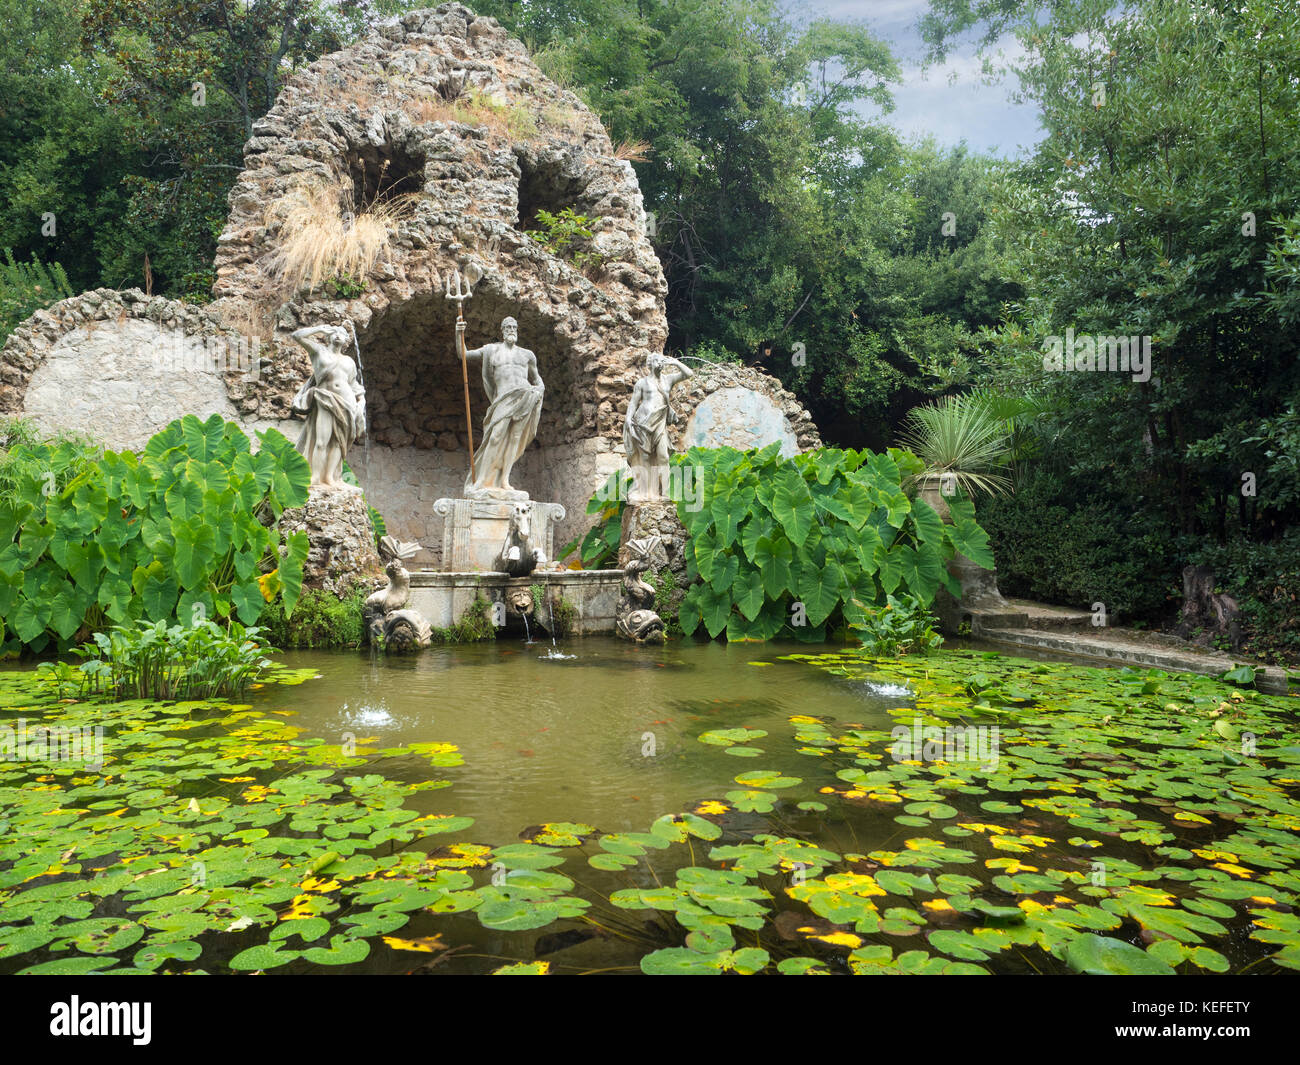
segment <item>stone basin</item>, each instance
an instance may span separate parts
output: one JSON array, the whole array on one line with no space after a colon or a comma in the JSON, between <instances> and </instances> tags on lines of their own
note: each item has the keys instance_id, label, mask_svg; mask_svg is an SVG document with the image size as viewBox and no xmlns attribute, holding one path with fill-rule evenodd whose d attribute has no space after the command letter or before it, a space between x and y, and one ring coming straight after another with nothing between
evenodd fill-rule
<instances>
[{"instance_id":1,"label":"stone basin","mask_svg":"<svg viewBox=\"0 0 1300 1065\"><path fill-rule=\"evenodd\" d=\"M542 585L544 599L551 604L566 599L574 606L572 635L608 635L614 633L619 596L624 574L621 570L542 570L525 577L513 577L501 572L446 572L423 570L410 573L410 598L408 606L424 615L435 628L447 628L460 621L480 595L493 604L506 603L511 592L528 590L534 585ZM548 632L551 622L548 610L535 619ZM508 618L517 619L517 615L508 610Z\"/></svg>"}]
</instances>

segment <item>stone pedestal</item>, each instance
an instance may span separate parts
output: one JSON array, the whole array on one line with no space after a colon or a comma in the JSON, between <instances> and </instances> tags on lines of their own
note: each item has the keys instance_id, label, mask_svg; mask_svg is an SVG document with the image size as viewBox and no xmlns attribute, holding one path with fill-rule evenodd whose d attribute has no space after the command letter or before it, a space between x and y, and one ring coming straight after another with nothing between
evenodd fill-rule
<instances>
[{"instance_id":1,"label":"stone pedestal","mask_svg":"<svg viewBox=\"0 0 1300 1065\"><path fill-rule=\"evenodd\" d=\"M285 509L278 524L284 537L296 531L306 531L310 545L304 568L303 590L322 589L344 599L358 584L369 588L384 579L384 568L377 553L367 507L360 489L350 486L335 487L311 486L307 503L302 507Z\"/></svg>"},{"instance_id":2,"label":"stone pedestal","mask_svg":"<svg viewBox=\"0 0 1300 1065\"><path fill-rule=\"evenodd\" d=\"M933 608L945 631L956 634L962 624L969 624L973 633L982 627L1015 624L1024 617L1012 608L1003 597L998 587L996 569L985 569L959 553L947 564L947 571L961 583L961 597L957 600L942 586L937 593ZM946 524L952 521L948 504L943 475L931 474L921 478L917 496L930 505Z\"/></svg>"},{"instance_id":3,"label":"stone pedestal","mask_svg":"<svg viewBox=\"0 0 1300 1065\"><path fill-rule=\"evenodd\" d=\"M497 558L510 527L511 516L516 503L497 499L442 498L434 502L434 512L444 518L441 570L445 572L495 572ZM530 544L543 550L547 564L554 559L553 526L565 518L565 508L559 503L531 502L531 527Z\"/></svg>"}]
</instances>

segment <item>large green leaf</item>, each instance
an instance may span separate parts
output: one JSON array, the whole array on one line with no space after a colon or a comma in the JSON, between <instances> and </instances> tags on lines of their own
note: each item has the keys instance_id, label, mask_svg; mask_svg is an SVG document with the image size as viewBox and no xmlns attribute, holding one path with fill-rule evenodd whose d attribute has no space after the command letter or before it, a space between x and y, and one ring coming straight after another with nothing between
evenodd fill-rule
<instances>
[{"instance_id":1,"label":"large green leaf","mask_svg":"<svg viewBox=\"0 0 1300 1065\"><path fill-rule=\"evenodd\" d=\"M200 518L188 520L173 519L171 526L173 536L175 572L183 588L197 588L206 581L209 567L216 557L215 544L215 534L212 528Z\"/></svg>"},{"instance_id":2,"label":"large green leaf","mask_svg":"<svg viewBox=\"0 0 1300 1065\"><path fill-rule=\"evenodd\" d=\"M917 499L912 502L911 512L916 526L917 536L921 542L938 544L942 543L944 536L944 523L932 506L923 500Z\"/></svg>"},{"instance_id":3,"label":"large green leaf","mask_svg":"<svg viewBox=\"0 0 1300 1065\"><path fill-rule=\"evenodd\" d=\"M1176 975L1172 968L1145 951L1125 941L1092 933L1085 933L1072 938L1065 947L1064 960L1075 972L1097 975Z\"/></svg>"},{"instance_id":4,"label":"large green leaf","mask_svg":"<svg viewBox=\"0 0 1300 1065\"><path fill-rule=\"evenodd\" d=\"M769 600L775 600L786 592L795 590L791 566L794 556L794 551L790 541L783 536L774 537L760 536L756 542L753 560L759 566L766 594Z\"/></svg>"},{"instance_id":5,"label":"large green leaf","mask_svg":"<svg viewBox=\"0 0 1300 1065\"><path fill-rule=\"evenodd\" d=\"M983 568L992 569L995 564L990 544L988 533L972 519L958 518L948 527L951 540L955 550Z\"/></svg>"},{"instance_id":6,"label":"large green leaf","mask_svg":"<svg viewBox=\"0 0 1300 1065\"><path fill-rule=\"evenodd\" d=\"M784 465L777 471L772 500L772 512L790 541L796 546L801 546L807 538L815 517L815 510L811 494L804 480L791 465Z\"/></svg>"}]
</instances>

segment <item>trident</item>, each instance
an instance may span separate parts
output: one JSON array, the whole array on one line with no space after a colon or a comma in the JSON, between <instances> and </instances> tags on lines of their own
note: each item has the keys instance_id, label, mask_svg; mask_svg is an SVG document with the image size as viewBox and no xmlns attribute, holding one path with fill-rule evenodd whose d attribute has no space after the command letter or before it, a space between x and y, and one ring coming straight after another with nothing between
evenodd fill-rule
<instances>
[{"instance_id":1,"label":"trident","mask_svg":"<svg viewBox=\"0 0 1300 1065\"><path fill-rule=\"evenodd\" d=\"M457 268L448 279L445 298L457 301L457 323L463 323L463 302L472 296L472 287L482 275L476 264L471 263L467 268L464 283ZM467 367L467 357L462 333L456 333L458 350L461 359L470 461L470 482L474 480L474 449Z\"/></svg>"}]
</instances>

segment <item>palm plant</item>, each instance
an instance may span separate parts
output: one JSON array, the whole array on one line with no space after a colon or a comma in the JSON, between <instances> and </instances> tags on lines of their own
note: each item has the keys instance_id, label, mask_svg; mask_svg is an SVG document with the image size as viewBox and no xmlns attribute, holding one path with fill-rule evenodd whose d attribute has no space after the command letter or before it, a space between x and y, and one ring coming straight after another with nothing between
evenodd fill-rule
<instances>
[{"instance_id":1,"label":"palm plant","mask_svg":"<svg viewBox=\"0 0 1300 1065\"><path fill-rule=\"evenodd\" d=\"M899 441L924 462L925 470L909 479L914 483L933 476L950 476L965 495L972 496L980 493L995 494L1009 491L1012 483L1006 473L1012 458L1008 422L1001 418L986 394L962 394L942 397L933 404L915 408L910 413Z\"/></svg>"}]
</instances>

